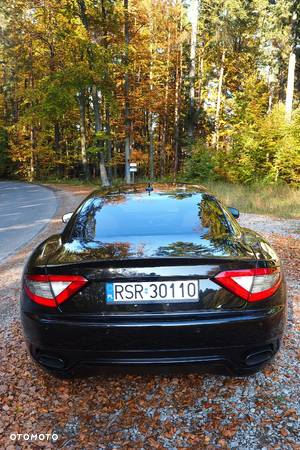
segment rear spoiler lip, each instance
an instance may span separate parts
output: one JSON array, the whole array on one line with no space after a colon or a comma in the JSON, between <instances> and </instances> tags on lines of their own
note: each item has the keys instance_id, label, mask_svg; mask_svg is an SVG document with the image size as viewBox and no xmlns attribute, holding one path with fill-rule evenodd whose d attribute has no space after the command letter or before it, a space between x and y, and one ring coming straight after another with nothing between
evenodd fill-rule
<instances>
[{"instance_id":1,"label":"rear spoiler lip","mask_svg":"<svg viewBox=\"0 0 300 450\"><path fill-rule=\"evenodd\" d=\"M128 279L135 278L148 278L149 276L153 278L161 278L161 277L173 279L175 275L179 279L184 279L193 277L200 278L210 278L215 276L216 274L225 270L249 269L258 267L256 259L249 260L217 258L219 259L212 259L190 260L176 259L171 262L165 259L160 261L139 260L113 261L97 261L78 263L55 265L51 265L47 266L47 273L52 274L58 273L61 274L80 274L85 276L90 280L101 278L102 281L106 280L126 278ZM275 265L274 261L262 261L259 267L274 267ZM171 272L167 269L171 268Z\"/></svg>"},{"instance_id":2,"label":"rear spoiler lip","mask_svg":"<svg viewBox=\"0 0 300 450\"><path fill-rule=\"evenodd\" d=\"M89 260L60 263L51 263L46 264L47 269L50 269L58 267L68 267L73 268L77 266L84 267L114 268L129 267L146 267L169 266L178 266L182 265L186 266L201 265L208 265L224 263L229 263L231 262L235 264L240 261L243 265L248 263L252 266L257 263L257 259L255 257L251 258L247 257L227 257L222 256L218 257L199 257L195 258L185 257L177 257L167 258L163 257L131 258L126 258L95 260Z\"/></svg>"}]
</instances>

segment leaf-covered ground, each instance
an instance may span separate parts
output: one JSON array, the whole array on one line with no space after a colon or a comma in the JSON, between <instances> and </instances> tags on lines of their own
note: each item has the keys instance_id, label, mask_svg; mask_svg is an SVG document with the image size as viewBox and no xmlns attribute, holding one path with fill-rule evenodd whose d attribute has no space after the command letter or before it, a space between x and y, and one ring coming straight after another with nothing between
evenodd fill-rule
<instances>
[{"instance_id":1,"label":"leaf-covered ground","mask_svg":"<svg viewBox=\"0 0 300 450\"><path fill-rule=\"evenodd\" d=\"M0 448L14 449L57 448L86 449L214 449L218 448L243 449L300 449L300 429L299 425L300 409L300 359L299 342L300 320L300 240L278 234L275 224L268 236L283 260L289 288L289 319L283 347L272 364L266 367L264 371L254 376L243 378L209 375L163 375L101 377L70 381L60 381L45 374L32 363L25 350L18 315L19 282L25 256L34 245L48 234L60 228L59 216L72 208L87 191L81 188L68 188L74 192L57 191L61 204L57 217L43 234L18 254L0 267L0 311L1 315L0 332L0 437ZM9 437L13 434L55 433L59 436L57 442L17 440L13 442ZM246 218L247 226L251 227L251 216ZM267 219L269 228L273 219ZM252 216L254 227L256 218Z\"/></svg>"}]
</instances>

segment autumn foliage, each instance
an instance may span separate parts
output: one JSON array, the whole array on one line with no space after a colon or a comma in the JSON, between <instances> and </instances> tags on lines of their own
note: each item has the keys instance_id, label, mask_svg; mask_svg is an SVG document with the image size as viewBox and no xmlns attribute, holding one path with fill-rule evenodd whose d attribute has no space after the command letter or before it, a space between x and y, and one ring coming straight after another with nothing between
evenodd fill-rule
<instances>
[{"instance_id":1,"label":"autumn foliage","mask_svg":"<svg viewBox=\"0 0 300 450\"><path fill-rule=\"evenodd\" d=\"M297 4L291 0L256 0L249 2L232 0L192 1L190 7L180 0L59 0L2 0L0 53L1 69L0 114L0 176L18 176L27 180L82 177L101 178L102 184L107 184L114 179L126 177L130 160L138 163L138 176L146 178L222 179L247 183L259 180L299 185L300 144L299 80L295 79L294 111L292 121L287 120L284 105L285 100L289 57L298 40ZM196 28L190 25L197 10Z\"/></svg>"}]
</instances>

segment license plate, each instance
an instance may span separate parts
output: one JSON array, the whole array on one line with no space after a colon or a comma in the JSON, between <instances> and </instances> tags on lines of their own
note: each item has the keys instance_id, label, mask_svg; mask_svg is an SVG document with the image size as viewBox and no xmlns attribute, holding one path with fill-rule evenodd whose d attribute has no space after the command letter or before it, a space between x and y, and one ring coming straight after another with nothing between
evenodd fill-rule
<instances>
[{"instance_id":1,"label":"license plate","mask_svg":"<svg viewBox=\"0 0 300 450\"><path fill-rule=\"evenodd\" d=\"M168 302L186 302L191 301L196 303L199 299L199 289L198 280L186 280L182 281L147 282L134 282L106 283L106 303L145 303Z\"/></svg>"}]
</instances>

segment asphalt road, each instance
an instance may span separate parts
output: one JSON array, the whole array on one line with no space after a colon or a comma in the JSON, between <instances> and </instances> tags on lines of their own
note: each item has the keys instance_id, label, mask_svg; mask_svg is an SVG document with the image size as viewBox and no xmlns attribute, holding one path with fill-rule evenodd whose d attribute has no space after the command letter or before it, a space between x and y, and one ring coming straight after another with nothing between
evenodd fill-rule
<instances>
[{"instance_id":1,"label":"asphalt road","mask_svg":"<svg viewBox=\"0 0 300 450\"><path fill-rule=\"evenodd\" d=\"M48 222L52 217L56 210L57 202L55 196L52 191L44 187L25 183L0 181L0 261L2 261L32 239Z\"/></svg>"}]
</instances>

